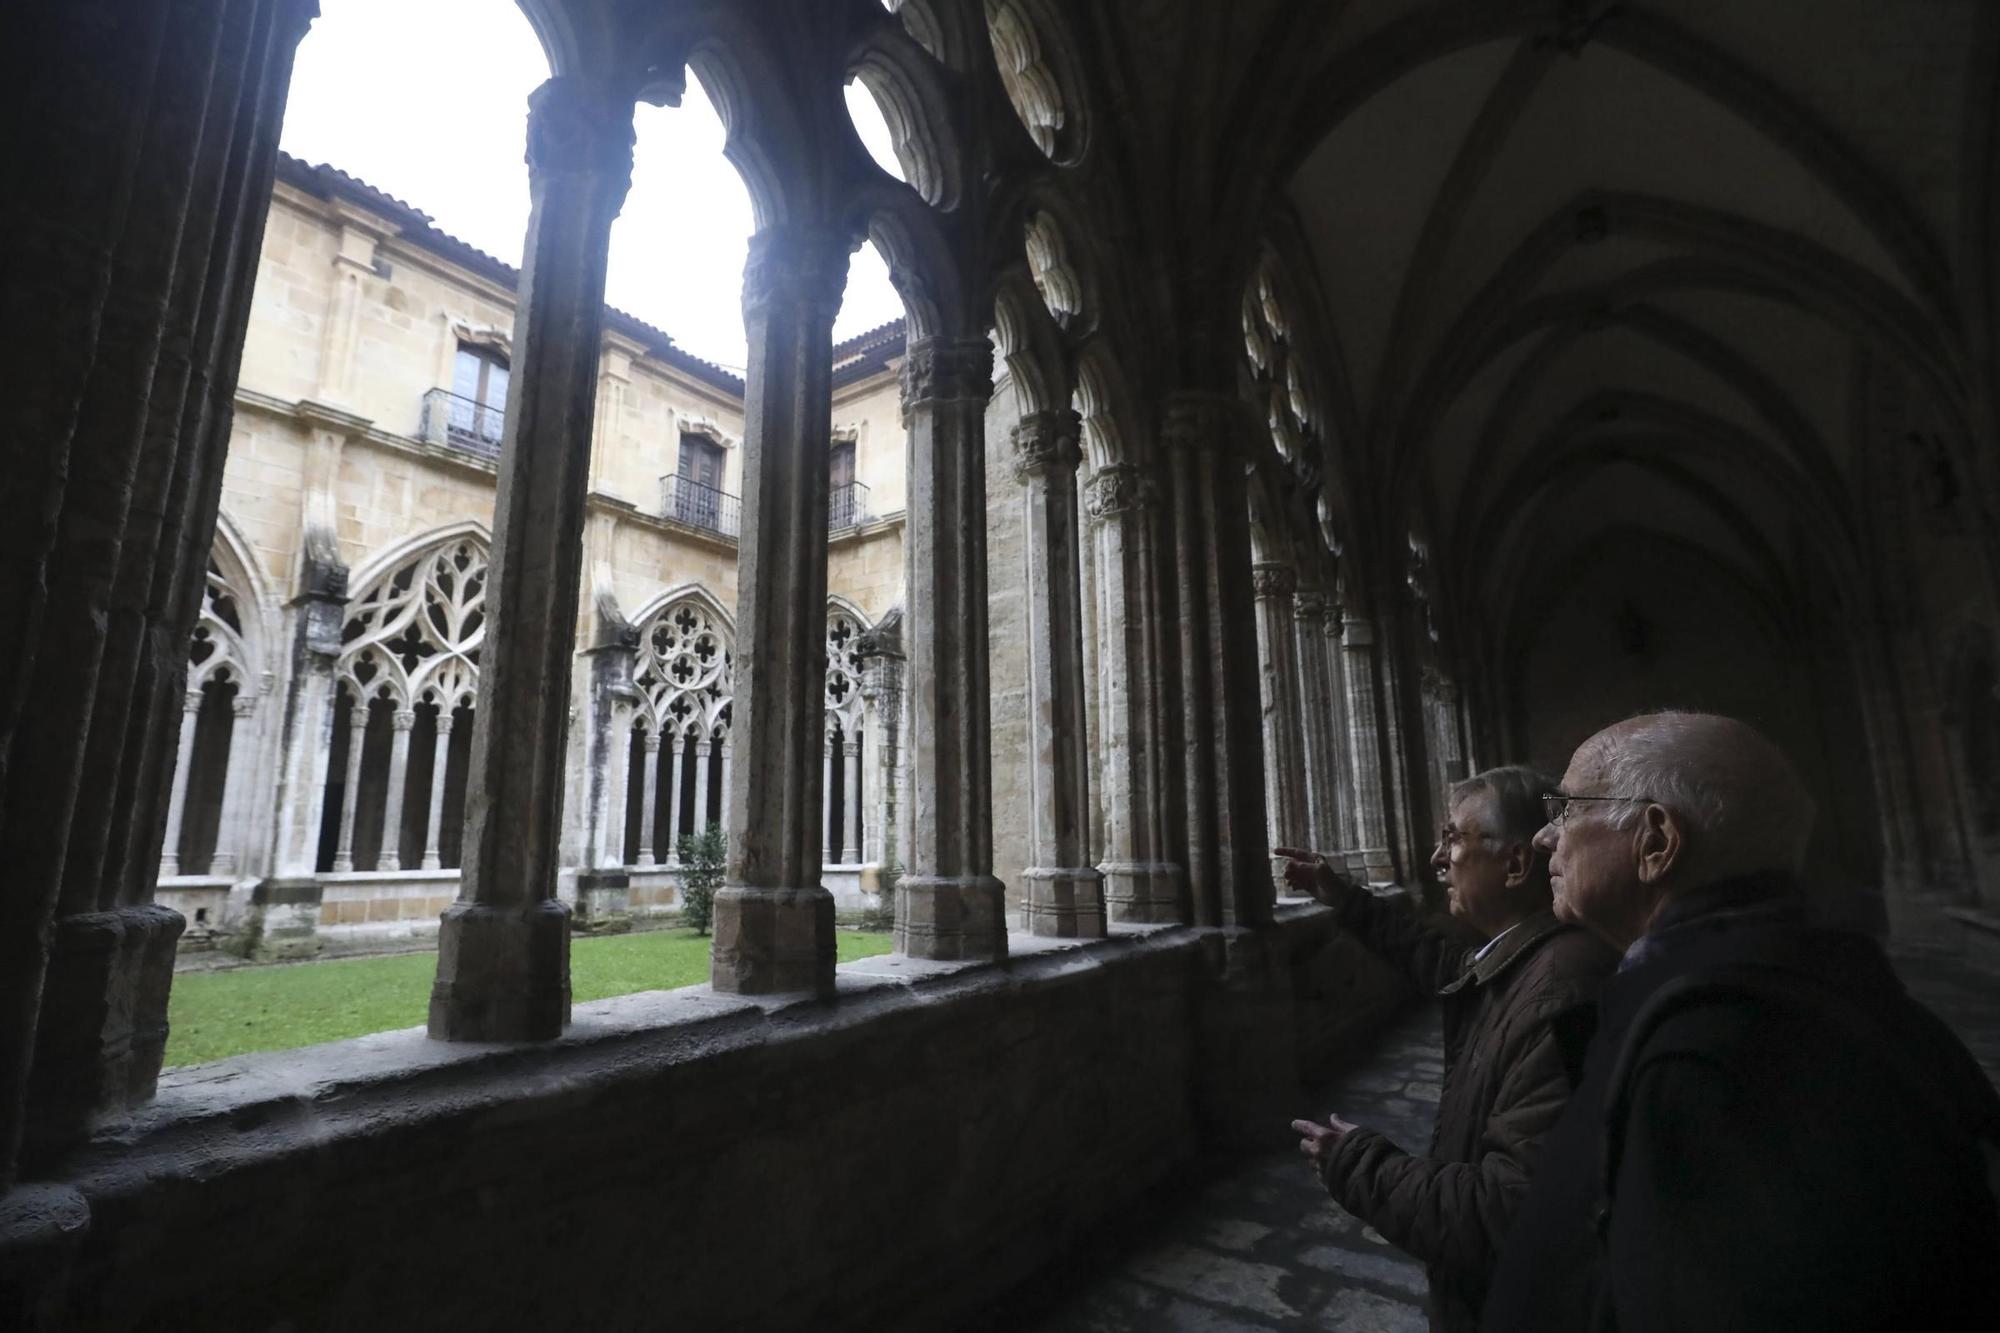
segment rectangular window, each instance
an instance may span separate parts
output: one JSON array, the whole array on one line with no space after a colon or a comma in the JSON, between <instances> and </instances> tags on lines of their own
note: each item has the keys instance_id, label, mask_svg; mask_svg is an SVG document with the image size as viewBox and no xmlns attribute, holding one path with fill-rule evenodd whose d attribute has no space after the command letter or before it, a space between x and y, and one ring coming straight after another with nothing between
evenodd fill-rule
<instances>
[{"instance_id":1,"label":"rectangular window","mask_svg":"<svg viewBox=\"0 0 2000 1333\"><path fill-rule=\"evenodd\" d=\"M830 527L835 530L852 526L859 521L858 491L855 482L855 442L851 441L835 441L830 452L830 508L829 517Z\"/></svg>"},{"instance_id":2,"label":"rectangular window","mask_svg":"<svg viewBox=\"0 0 2000 1333\"><path fill-rule=\"evenodd\" d=\"M719 445L701 436L684 434L680 438L679 464L673 502L673 517L680 521L705 528L721 530L723 451Z\"/></svg>"},{"instance_id":3,"label":"rectangular window","mask_svg":"<svg viewBox=\"0 0 2000 1333\"><path fill-rule=\"evenodd\" d=\"M452 430L487 444L497 446L503 434L504 414L510 371L504 355L495 348L461 343L455 357L452 393L456 401L452 405L451 422Z\"/></svg>"}]
</instances>

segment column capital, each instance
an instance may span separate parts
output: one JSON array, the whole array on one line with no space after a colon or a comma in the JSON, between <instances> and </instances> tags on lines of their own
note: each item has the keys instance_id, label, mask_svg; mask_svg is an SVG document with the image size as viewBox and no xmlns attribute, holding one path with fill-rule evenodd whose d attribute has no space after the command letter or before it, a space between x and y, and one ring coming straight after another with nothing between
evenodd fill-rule
<instances>
[{"instance_id":1,"label":"column capital","mask_svg":"<svg viewBox=\"0 0 2000 1333\"><path fill-rule=\"evenodd\" d=\"M698 739L695 746L695 751L697 759L709 757L713 749L713 742L707 739Z\"/></svg>"},{"instance_id":2,"label":"column capital","mask_svg":"<svg viewBox=\"0 0 2000 1333\"><path fill-rule=\"evenodd\" d=\"M454 710L439 704L435 724L435 733L440 736L447 736L451 734L454 726Z\"/></svg>"},{"instance_id":3,"label":"column capital","mask_svg":"<svg viewBox=\"0 0 2000 1333\"><path fill-rule=\"evenodd\" d=\"M1296 591L1294 604L1296 617L1301 621L1313 621L1322 619L1327 614L1327 604L1324 592L1316 588L1302 587Z\"/></svg>"},{"instance_id":4,"label":"column capital","mask_svg":"<svg viewBox=\"0 0 2000 1333\"><path fill-rule=\"evenodd\" d=\"M642 744L646 753L655 754L661 749L662 743L661 733L657 731L648 731L643 734Z\"/></svg>"},{"instance_id":5,"label":"column capital","mask_svg":"<svg viewBox=\"0 0 2000 1333\"><path fill-rule=\"evenodd\" d=\"M397 708L392 715L392 724L394 731L405 732L411 730L414 724L415 716L414 710L406 708Z\"/></svg>"},{"instance_id":6,"label":"column capital","mask_svg":"<svg viewBox=\"0 0 2000 1333\"><path fill-rule=\"evenodd\" d=\"M232 710L235 717L240 718L247 718L252 716L256 710L258 699L255 695L239 692L232 701Z\"/></svg>"},{"instance_id":7,"label":"column capital","mask_svg":"<svg viewBox=\"0 0 2000 1333\"><path fill-rule=\"evenodd\" d=\"M1144 469L1132 464L1109 464L1096 472L1085 485L1083 497L1088 514L1096 518L1103 519L1141 511L1153 505L1157 499L1157 491Z\"/></svg>"},{"instance_id":8,"label":"column capital","mask_svg":"<svg viewBox=\"0 0 2000 1333\"><path fill-rule=\"evenodd\" d=\"M1250 458L1247 432L1243 429L1246 407L1241 401L1230 395L1205 392L1183 391L1169 394L1164 403L1161 430L1161 442L1167 449L1230 454Z\"/></svg>"},{"instance_id":9,"label":"column capital","mask_svg":"<svg viewBox=\"0 0 2000 1333\"><path fill-rule=\"evenodd\" d=\"M635 139L632 99L579 76L554 76L530 92L526 160L533 181L600 173L614 183L620 203L629 185Z\"/></svg>"},{"instance_id":10,"label":"column capital","mask_svg":"<svg viewBox=\"0 0 2000 1333\"><path fill-rule=\"evenodd\" d=\"M849 758L859 757L860 752L860 746L858 742L850 741L845 741L842 747L844 755Z\"/></svg>"},{"instance_id":11,"label":"column capital","mask_svg":"<svg viewBox=\"0 0 2000 1333\"><path fill-rule=\"evenodd\" d=\"M1009 440L1013 457L1013 470L1017 479L1024 483L1032 477L1065 469L1073 472L1081 462L1080 441L1080 419L1075 411L1067 409L1029 413L1010 431Z\"/></svg>"},{"instance_id":12,"label":"column capital","mask_svg":"<svg viewBox=\"0 0 2000 1333\"><path fill-rule=\"evenodd\" d=\"M1337 603L1329 601L1326 608L1327 613L1324 624L1324 634L1330 640L1338 642L1344 637L1344 621L1341 609Z\"/></svg>"},{"instance_id":13,"label":"column capital","mask_svg":"<svg viewBox=\"0 0 2000 1333\"><path fill-rule=\"evenodd\" d=\"M1253 565L1252 570L1255 595L1258 599L1289 599L1295 596L1297 589L1297 577L1295 568L1283 563L1266 562Z\"/></svg>"},{"instance_id":14,"label":"column capital","mask_svg":"<svg viewBox=\"0 0 2000 1333\"><path fill-rule=\"evenodd\" d=\"M199 688L187 690L184 695L183 706L186 713L193 714L199 712L204 700L204 692Z\"/></svg>"},{"instance_id":15,"label":"column capital","mask_svg":"<svg viewBox=\"0 0 2000 1333\"><path fill-rule=\"evenodd\" d=\"M1343 645L1350 650L1358 650L1372 646L1374 639L1374 629L1371 621L1365 618L1349 617L1343 621Z\"/></svg>"},{"instance_id":16,"label":"column capital","mask_svg":"<svg viewBox=\"0 0 2000 1333\"><path fill-rule=\"evenodd\" d=\"M844 291L853 243L842 233L795 224L768 227L750 238L744 275L743 304L746 316L777 301L795 302L814 308L815 315L828 324L837 315Z\"/></svg>"},{"instance_id":17,"label":"column capital","mask_svg":"<svg viewBox=\"0 0 2000 1333\"><path fill-rule=\"evenodd\" d=\"M993 349L987 338L962 339L933 336L910 342L900 376L902 404L906 412L919 403L935 401L985 401L991 397Z\"/></svg>"}]
</instances>

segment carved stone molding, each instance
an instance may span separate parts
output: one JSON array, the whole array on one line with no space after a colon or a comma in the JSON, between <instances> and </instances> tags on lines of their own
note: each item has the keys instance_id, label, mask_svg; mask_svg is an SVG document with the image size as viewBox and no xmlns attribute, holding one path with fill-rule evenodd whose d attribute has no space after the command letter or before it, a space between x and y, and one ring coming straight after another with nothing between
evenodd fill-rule
<instances>
[{"instance_id":1,"label":"carved stone molding","mask_svg":"<svg viewBox=\"0 0 2000 1333\"><path fill-rule=\"evenodd\" d=\"M993 351L989 340L930 337L909 343L901 373L901 394L905 412L914 404L930 401L984 401L991 396Z\"/></svg>"},{"instance_id":2,"label":"carved stone molding","mask_svg":"<svg viewBox=\"0 0 2000 1333\"><path fill-rule=\"evenodd\" d=\"M814 317L830 323L839 310L848 274L848 263L852 247L848 239L839 233L800 226L785 225L768 228L751 237L744 275L743 302L746 314L777 301L791 301L813 308Z\"/></svg>"},{"instance_id":3,"label":"carved stone molding","mask_svg":"<svg viewBox=\"0 0 2000 1333\"><path fill-rule=\"evenodd\" d=\"M574 76L555 76L530 93L526 159L532 179L602 173L614 184L620 203L629 184L635 139L631 101Z\"/></svg>"},{"instance_id":4,"label":"carved stone molding","mask_svg":"<svg viewBox=\"0 0 2000 1333\"><path fill-rule=\"evenodd\" d=\"M1141 468L1128 464L1111 464L1099 470L1085 486L1083 499L1088 513L1094 518L1105 519L1143 510L1156 501L1156 491L1150 479Z\"/></svg>"},{"instance_id":5,"label":"carved stone molding","mask_svg":"<svg viewBox=\"0 0 2000 1333\"><path fill-rule=\"evenodd\" d=\"M1023 417L1010 433L1010 443L1013 453L1013 470L1017 479L1024 482L1033 476L1065 469L1073 472L1080 465L1080 422L1076 412L1066 409L1033 413Z\"/></svg>"},{"instance_id":6,"label":"carved stone molding","mask_svg":"<svg viewBox=\"0 0 2000 1333\"><path fill-rule=\"evenodd\" d=\"M1327 603L1323 592L1313 589L1302 588L1295 594L1295 616L1302 621L1318 620L1326 615Z\"/></svg>"},{"instance_id":7,"label":"carved stone molding","mask_svg":"<svg viewBox=\"0 0 2000 1333\"><path fill-rule=\"evenodd\" d=\"M1259 599L1274 598L1293 598L1297 590L1297 577L1295 569L1287 564L1261 563L1253 566L1253 582L1255 594Z\"/></svg>"}]
</instances>

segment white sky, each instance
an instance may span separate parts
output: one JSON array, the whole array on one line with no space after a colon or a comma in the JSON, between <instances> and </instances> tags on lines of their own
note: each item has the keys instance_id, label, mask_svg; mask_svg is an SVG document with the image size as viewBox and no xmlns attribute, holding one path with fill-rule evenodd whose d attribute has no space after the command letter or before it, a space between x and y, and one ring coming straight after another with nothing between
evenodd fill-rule
<instances>
[{"instance_id":1,"label":"white sky","mask_svg":"<svg viewBox=\"0 0 2000 1333\"><path fill-rule=\"evenodd\" d=\"M424 211L445 231L518 267L528 210L525 140L526 97L549 73L538 41L512 0L322 0L322 12L300 46L281 143L286 151L309 162L330 164ZM742 269L752 222L748 194L721 152L723 126L692 76L681 108L639 107L632 187L612 234L607 301L665 330L697 356L740 370L746 358L740 307ZM902 305L873 246L865 246L854 256L834 338L841 339L902 316ZM880 112L856 83L847 89L858 131L876 159L898 175Z\"/></svg>"}]
</instances>

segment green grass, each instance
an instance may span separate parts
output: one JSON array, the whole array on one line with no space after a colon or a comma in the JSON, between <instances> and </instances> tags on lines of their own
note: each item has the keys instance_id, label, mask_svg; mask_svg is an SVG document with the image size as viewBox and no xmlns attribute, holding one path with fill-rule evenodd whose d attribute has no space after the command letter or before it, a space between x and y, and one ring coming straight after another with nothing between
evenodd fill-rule
<instances>
[{"instance_id":1,"label":"green grass","mask_svg":"<svg viewBox=\"0 0 2000 1333\"><path fill-rule=\"evenodd\" d=\"M184 973L174 979L170 1007L171 1030L165 1062L169 1067L200 1063L253 1051L282 1050L424 1023L437 955L427 952L365 958ZM571 960L573 1000L577 1003L647 990L673 989L707 981L710 940L683 928L575 940ZM890 952L891 935L843 930L836 933L839 961L846 962Z\"/></svg>"}]
</instances>

